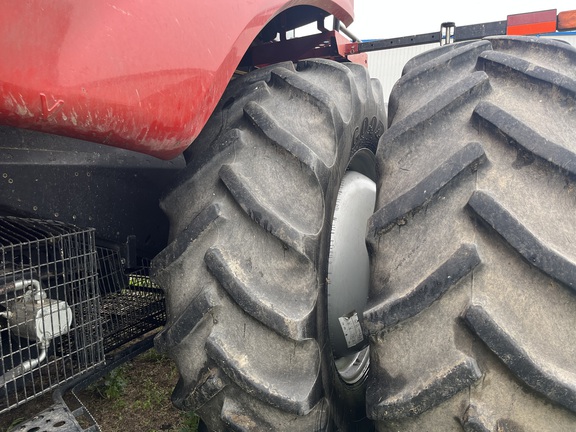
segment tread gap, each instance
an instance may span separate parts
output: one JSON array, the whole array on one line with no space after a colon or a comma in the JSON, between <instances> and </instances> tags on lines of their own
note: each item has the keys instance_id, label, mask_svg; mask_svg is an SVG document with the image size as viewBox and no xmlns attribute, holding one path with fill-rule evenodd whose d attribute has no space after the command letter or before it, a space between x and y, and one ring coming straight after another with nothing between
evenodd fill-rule
<instances>
[{"instance_id":1,"label":"tread gap","mask_svg":"<svg viewBox=\"0 0 576 432\"><path fill-rule=\"evenodd\" d=\"M234 431L243 432L256 431L275 431L282 432L305 431L324 431L328 426L328 413L329 407L325 398L321 399L311 412L305 416L297 416L281 412L271 407L265 405L256 399L238 391L227 391L222 407L220 416L224 423Z\"/></svg>"},{"instance_id":2,"label":"tread gap","mask_svg":"<svg viewBox=\"0 0 576 432\"><path fill-rule=\"evenodd\" d=\"M261 200L258 191L254 190L253 183L237 170L236 166L224 164L219 171L220 177L236 201L249 216L253 220L263 228L312 261L317 237L321 229L320 223L321 219L316 214L305 211L305 207L291 206L295 211L290 214L286 212L280 213L272 208L270 204Z\"/></svg>"},{"instance_id":3,"label":"tread gap","mask_svg":"<svg viewBox=\"0 0 576 432\"><path fill-rule=\"evenodd\" d=\"M565 284L573 290L576 290L576 264L570 261L552 248L546 245L531 232L511 213L500 204L488 193L484 191L475 191L468 202L468 204L478 216L491 226L505 241L531 264L550 276Z\"/></svg>"},{"instance_id":4,"label":"tread gap","mask_svg":"<svg viewBox=\"0 0 576 432\"><path fill-rule=\"evenodd\" d=\"M267 137L269 141L278 146L283 148L303 163L310 167L313 172L317 174L319 178L323 178L327 175L328 161L322 159L310 148L296 136L282 127L278 121L272 116L258 103L251 101L245 106L244 111L246 115L258 130Z\"/></svg>"},{"instance_id":5,"label":"tread gap","mask_svg":"<svg viewBox=\"0 0 576 432\"><path fill-rule=\"evenodd\" d=\"M461 422L464 432L494 432L494 422L490 421L474 404L470 404L467 408L462 418Z\"/></svg>"},{"instance_id":6,"label":"tread gap","mask_svg":"<svg viewBox=\"0 0 576 432\"><path fill-rule=\"evenodd\" d=\"M310 337L314 329L314 313L316 301L316 283L313 270L310 265L309 272L301 270L297 271L301 262L293 263L294 259L286 256L283 263L277 265L275 274L264 274L262 263L254 261L258 255L249 251L239 249L241 255L216 247L212 247L206 252L205 261L210 270L235 301L249 314L282 335L295 340L302 340ZM273 256L274 252L261 242L258 247L264 250L263 256ZM247 255L253 258L246 259Z\"/></svg>"},{"instance_id":7,"label":"tread gap","mask_svg":"<svg viewBox=\"0 0 576 432\"><path fill-rule=\"evenodd\" d=\"M215 158L238 140L242 139L242 132L238 127L226 129L227 125L238 122L239 117L242 116L242 110L236 108L223 110L216 108L212 116L220 116L220 121L216 123L213 117L186 151L188 161L185 168L176 174L171 186L161 200L161 207L166 211L170 211L171 206L167 204L179 199L179 194L186 193L178 190L201 172L203 168L210 165ZM247 95L252 100L260 100L270 96L270 91L266 82L260 81L251 85L244 94L239 95L227 91L227 94L234 94L235 103L242 103ZM176 195L174 199L170 197Z\"/></svg>"},{"instance_id":8,"label":"tread gap","mask_svg":"<svg viewBox=\"0 0 576 432\"><path fill-rule=\"evenodd\" d=\"M238 125L238 121L242 116L241 106L248 100L261 100L271 97L271 92L268 83L263 79L248 83L244 83L244 88L234 91L229 87L214 110L209 122L192 144L186 151L187 155L187 167L180 175L176 176L176 187L183 179L191 177L234 141L234 135L239 133L239 129L235 127L231 129L226 128L231 124ZM269 72L263 78L269 79Z\"/></svg>"},{"instance_id":9,"label":"tread gap","mask_svg":"<svg viewBox=\"0 0 576 432\"><path fill-rule=\"evenodd\" d=\"M391 297L365 311L364 314L365 330L373 334L416 315L437 300L451 287L471 272L481 261L474 244L463 244L441 265L414 288L404 295Z\"/></svg>"},{"instance_id":10,"label":"tread gap","mask_svg":"<svg viewBox=\"0 0 576 432\"><path fill-rule=\"evenodd\" d=\"M487 311L479 305L472 305L467 308L464 315L464 320L469 326L515 375L527 385L533 389L572 411L576 413L576 381L571 380L569 376L560 369L545 365L540 365L537 360L533 358L501 327L495 322Z\"/></svg>"},{"instance_id":11,"label":"tread gap","mask_svg":"<svg viewBox=\"0 0 576 432\"><path fill-rule=\"evenodd\" d=\"M482 374L475 360L470 357L466 357L459 362L437 373L432 379L425 382L419 381L416 386L407 386L383 399L379 396L383 391L379 388L383 384L371 380L367 391L368 409L369 417L377 420L392 419L398 419L416 416L448 399L455 394L468 387L481 378Z\"/></svg>"},{"instance_id":12,"label":"tread gap","mask_svg":"<svg viewBox=\"0 0 576 432\"><path fill-rule=\"evenodd\" d=\"M533 82L535 82L561 90L567 93L569 97L576 98L576 80L571 79L562 74L535 64L518 57L500 52L494 51L485 51L478 57L478 67L490 74L501 74L509 75L511 71L516 75L522 76Z\"/></svg>"},{"instance_id":13,"label":"tread gap","mask_svg":"<svg viewBox=\"0 0 576 432\"><path fill-rule=\"evenodd\" d=\"M306 415L322 397L322 383L320 373L320 350L316 340L292 341L277 334L235 306L231 299L222 298L223 306L215 310L214 318L216 322L212 328L206 341L205 348L208 355L226 374L234 383L249 394L270 405L293 414Z\"/></svg>"},{"instance_id":14,"label":"tread gap","mask_svg":"<svg viewBox=\"0 0 576 432\"><path fill-rule=\"evenodd\" d=\"M307 145L328 167L332 167L337 158L336 153L337 137L342 136L344 124L336 105L324 90L316 86L294 72L274 69L271 75L272 79L270 84L273 90L290 93L290 97L285 97L286 103L282 108L292 120L285 124L298 126L289 132ZM261 101L262 108L279 111L275 102L276 98L271 98ZM309 130L315 130L320 131L314 135L315 139L310 139Z\"/></svg>"},{"instance_id":15,"label":"tread gap","mask_svg":"<svg viewBox=\"0 0 576 432\"><path fill-rule=\"evenodd\" d=\"M533 36L507 36L503 37L491 37L487 39L492 43L494 50L502 52L507 52L518 57L528 59L546 68L549 65L553 64L556 71L569 76L573 79L576 79L576 72L574 65L576 62L576 49L563 41Z\"/></svg>"},{"instance_id":16,"label":"tread gap","mask_svg":"<svg viewBox=\"0 0 576 432\"><path fill-rule=\"evenodd\" d=\"M246 432L256 430L267 430L272 431L276 429L266 418L262 418L257 411L251 409L255 403L248 405L240 403L236 403L235 399L230 397L225 397L220 416L222 420L230 429L230 431L239 432Z\"/></svg>"},{"instance_id":17,"label":"tread gap","mask_svg":"<svg viewBox=\"0 0 576 432\"><path fill-rule=\"evenodd\" d=\"M155 337L155 346L157 350L163 353L167 352L173 347L181 343L184 338L189 334L193 332L204 316L210 311L221 304L221 300L216 290L211 287L204 287L180 314L179 316L165 326L163 330Z\"/></svg>"},{"instance_id":18,"label":"tread gap","mask_svg":"<svg viewBox=\"0 0 576 432\"><path fill-rule=\"evenodd\" d=\"M476 42L474 41L467 41L463 42L455 43L451 44L447 44L441 47L436 48L417 55L409 60L405 65L402 72L402 76L408 73L413 69L433 60L437 57L446 54L446 53L455 49L460 49L461 47Z\"/></svg>"},{"instance_id":19,"label":"tread gap","mask_svg":"<svg viewBox=\"0 0 576 432\"><path fill-rule=\"evenodd\" d=\"M319 89L325 88L330 90L329 97L333 99L333 103L337 106L345 123L350 122L353 112L353 101L361 97L364 93L355 88L355 83L353 73L349 68L350 64L332 63L324 59L300 60L296 67L299 75L304 76L306 80L310 82ZM366 68L362 67L365 74Z\"/></svg>"},{"instance_id":20,"label":"tread gap","mask_svg":"<svg viewBox=\"0 0 576 432\"><path fill-rule=\"evenodd\" d=\"M368 237L375 237L383 234L393 227L396 223L409 213L415 214L422 208L443 188L465 170L470 167L474 172L480 163L485 162L486 156L481 144L472 142L452 155L438 166L429 174L415 185L411 187L400 196L381 207L369 220Z\"/></svg>"},{"instance_id":21,"label":"tread gap","mask_svg":"<svg viewBox=\"0 0 576 432\"><path fill-rule=\"evenodd\" d=\"M198 382L190 384L186 384L184 380L180 378L173 391L171 398L172 403L178 408L185 411L196 411L208 402L229 385L229 379L223 372L213 364L209 363L199 373L198 378Z\"/></svg>"},{"instance_id":22,"label":"tread gap","mask_svg":"<svg viewBox=\"0 0 576 432\"><path fill-rule=\"evenodd\" d=\"M383 135L382 139L385 145L378 148L384 150L406 134L418 127L422 127L430 123L432 119L443 114L448 115L461 106L467 103L472 99L488 92L490 88L489 78L487 74L482 71L477 71L467 76L452 86L443 93L390 127Z\"/></svg>"},{"instance_id":23,"label":"tread gap","mask_svg":"<svg viewBox=\"0 0 576 432\"><path fill-rule=\"evenodd\" d=\"M178 174L172 190L160 200L160 206L169 218L171 239L177 235L206 207L214 201L214 195L202 193L208 188L218 189L220 182L215 166L235 159L237 148L241 148L253 139L249 132L238 129L233 129L214 145L210 147L210 151L223 147L222 151L215 152L213 159L206 160L199 155L198 169L191 169L191 164ZM195 199L191 202L189 197L194 195ZM202 146L203 142L199 142L195 145Z\"/></svg>"},{"instance_id":24,"label":"tread gap","mask_svg":"<svg viewBox=\"0 0 576 432\"><path fill-rule=\"evenodd\" d=\"M222 217L222 211L221 206L217 203L212 203L201 211L185 229L163 250L153 259L151 267L151 277L155 279L163 272L187 250L191 242L198 238L202 232L218 219Z\"/></svg>"},{"instance_id":25,"label":"tread gap","mask_svg":"<svg viewBox=\"0 0 576 432\"><path fill-rule=\"evenodd\" d=\"M474 114L481 120L491 125L523 149L533 154L550 163L563 171L576 175L576 154L562 146L548 140L510 114L490 102L481 102L475 109Z\"/></svg>"},{"instance_id":26,"label":"tread gap","mask_svg":"<svg viewBox=\"0 0 576 432\"><path fill-rule=\"evenodd\" d=\"M390 96L388 108L388 125L400 120L397 115L401 99L419 103L422 99L429 100L431 96L430 92L440 93L452 83L464 74L471 72L475 69L478 55L483 51L493 49L488 41L483 40L464 45L457 45L455 49L444 52L436 57L432 58L424 64L410 70L410 72L402 76L395 84Z\"/></svg>"}]
</instances>

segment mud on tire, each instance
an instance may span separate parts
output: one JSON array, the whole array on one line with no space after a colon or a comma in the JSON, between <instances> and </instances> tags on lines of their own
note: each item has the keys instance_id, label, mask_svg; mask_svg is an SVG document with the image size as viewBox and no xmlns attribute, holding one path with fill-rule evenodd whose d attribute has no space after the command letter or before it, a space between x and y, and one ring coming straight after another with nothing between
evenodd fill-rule
<instances>
[{"instance_id":1,"label":"mud on tire","mask_svg":"<svg viewBox=\"0 0 576 432\"><path fill-rule=\"evenodd\" d=\"M374 152L385 125L380 85L370 79L365 68L357 65L318 60L277 65L253 72L233 81L199 139L187 151L188 166L160 204L170 219L171 244L153 260L154 279L166 292L168 322L155 345L174 359L181 375L172 400L180 408L197 412L210 430L326 430L335 424L345 430L350 412L338 405L350 398L363 398L361 388L348 389L334 378L331 351L325 328L325 285L332 216L339 185L353 153L365 147Z\"/></svg>"},{"instance_id":2,"label":"mud on tire","mask_svg":"<svg viewBox=\"0 0 576 432\"><path fill-rule=\"evenodd\" d=\"M367 394L367 411L382 431L497 431L573 431L576 418L576 51L565 43L534 38L500 37L442 48L410 63L392 93L389 106L389 128L382 138L377 157L380 176L376 212L369 222L368 240L372 257L372 284L369 306L364 315L367 333L371 335L372 362Z\"/></svg>"}]
</instances>

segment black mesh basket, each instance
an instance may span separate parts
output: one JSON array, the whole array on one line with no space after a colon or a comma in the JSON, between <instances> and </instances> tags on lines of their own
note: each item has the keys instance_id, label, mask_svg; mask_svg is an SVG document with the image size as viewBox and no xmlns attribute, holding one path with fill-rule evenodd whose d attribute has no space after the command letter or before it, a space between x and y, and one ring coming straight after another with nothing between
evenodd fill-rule
<instances>
[{"instance_id":1,"label":"black mesh basket","mask_svg":"<svg viewBox=\"0 0 576 432\"><path fill-rule=\"evenodd\" d=\"M163 325L166 319L164 292L149 279L149 260L140 259L139 268L124 271L119 251L109 248L97 247L98 258L99 287L102 300L102 320L105 352L107 353Z\"/></svg>"}]
</instances>

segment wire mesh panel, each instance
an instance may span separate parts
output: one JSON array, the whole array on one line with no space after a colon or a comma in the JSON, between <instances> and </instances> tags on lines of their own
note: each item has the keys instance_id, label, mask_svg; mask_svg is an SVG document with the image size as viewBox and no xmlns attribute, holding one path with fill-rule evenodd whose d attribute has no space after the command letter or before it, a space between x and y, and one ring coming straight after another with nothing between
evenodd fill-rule
<instances>
[{"instance_id":1,"label":"wire mesh panel","mask_svg":"<svg viewBox=\"0 0 576 432\"><path fill-rule=\"evenodd\" d=\"M97 264L94 231L58 222L8 217L0 217L0 414L56 387L103 362L104 356L99 297L97 286Z\"/></svg>"},{"instance_id":2,"label":"wire mesh panel","mask_svg":"<svg viewBox=\"0 0 576 432\"><path fill-rule=\"evenodd\" d=\"M122 263L118 250L101 247L97 247L98 255L98 262L99 284L102 301L102 311L104 342L104 348L107 353L120 346L146 333L163 325L166 319L164 292L149 279L149 262L141 259L141 264L138 269L125 272Z\"/></svg>"}]
</instances>

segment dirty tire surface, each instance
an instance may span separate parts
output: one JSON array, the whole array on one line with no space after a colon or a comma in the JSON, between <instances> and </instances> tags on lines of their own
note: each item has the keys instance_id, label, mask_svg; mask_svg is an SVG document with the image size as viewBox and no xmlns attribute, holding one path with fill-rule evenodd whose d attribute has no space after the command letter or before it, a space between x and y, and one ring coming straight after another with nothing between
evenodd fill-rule
<instances>
[{"instance_id":1,"label":"dirty tire surface","mask_svg":"<svg viewBox=\"0 0 576 432\"><path fill-rule=\"evenodd\" d=\"M389 106L389 128L383 136L377 154L379 178L377 210L369 222L367 239L371 253L372 283L369 304L364 314L366 331L371 337L372 362L367 391L367 412L382 431L568 431L576 428L576 50L565 43L544 39L513 37L499 37L439 49L409 63L392 93Z\"/></svg>"},{"instance_id":2,"label":"dirty tire surface","mask_svg":"<svg viewBox=\"0 0 576 432\"><path fill-rule=\"evenodd\" d=\"M332 215L338 188L352 154L363 147L374 152L385 127L381 89L362 66L318 60L276 65L258 70L232 81L206 128L187 152L188 165L160 204L171 221L170 245L153 260L154 279L166 292L168 323L156 341L156 348L169 354L175 361L181 376L172 397L177 407L197 412L210 430L320 431L335 426L345 429L348 413L340 404L348 397L357 398L358 388L348 393L334 378L331 355L325 329L325 285Z\"/></svg>"}]
</instances>

